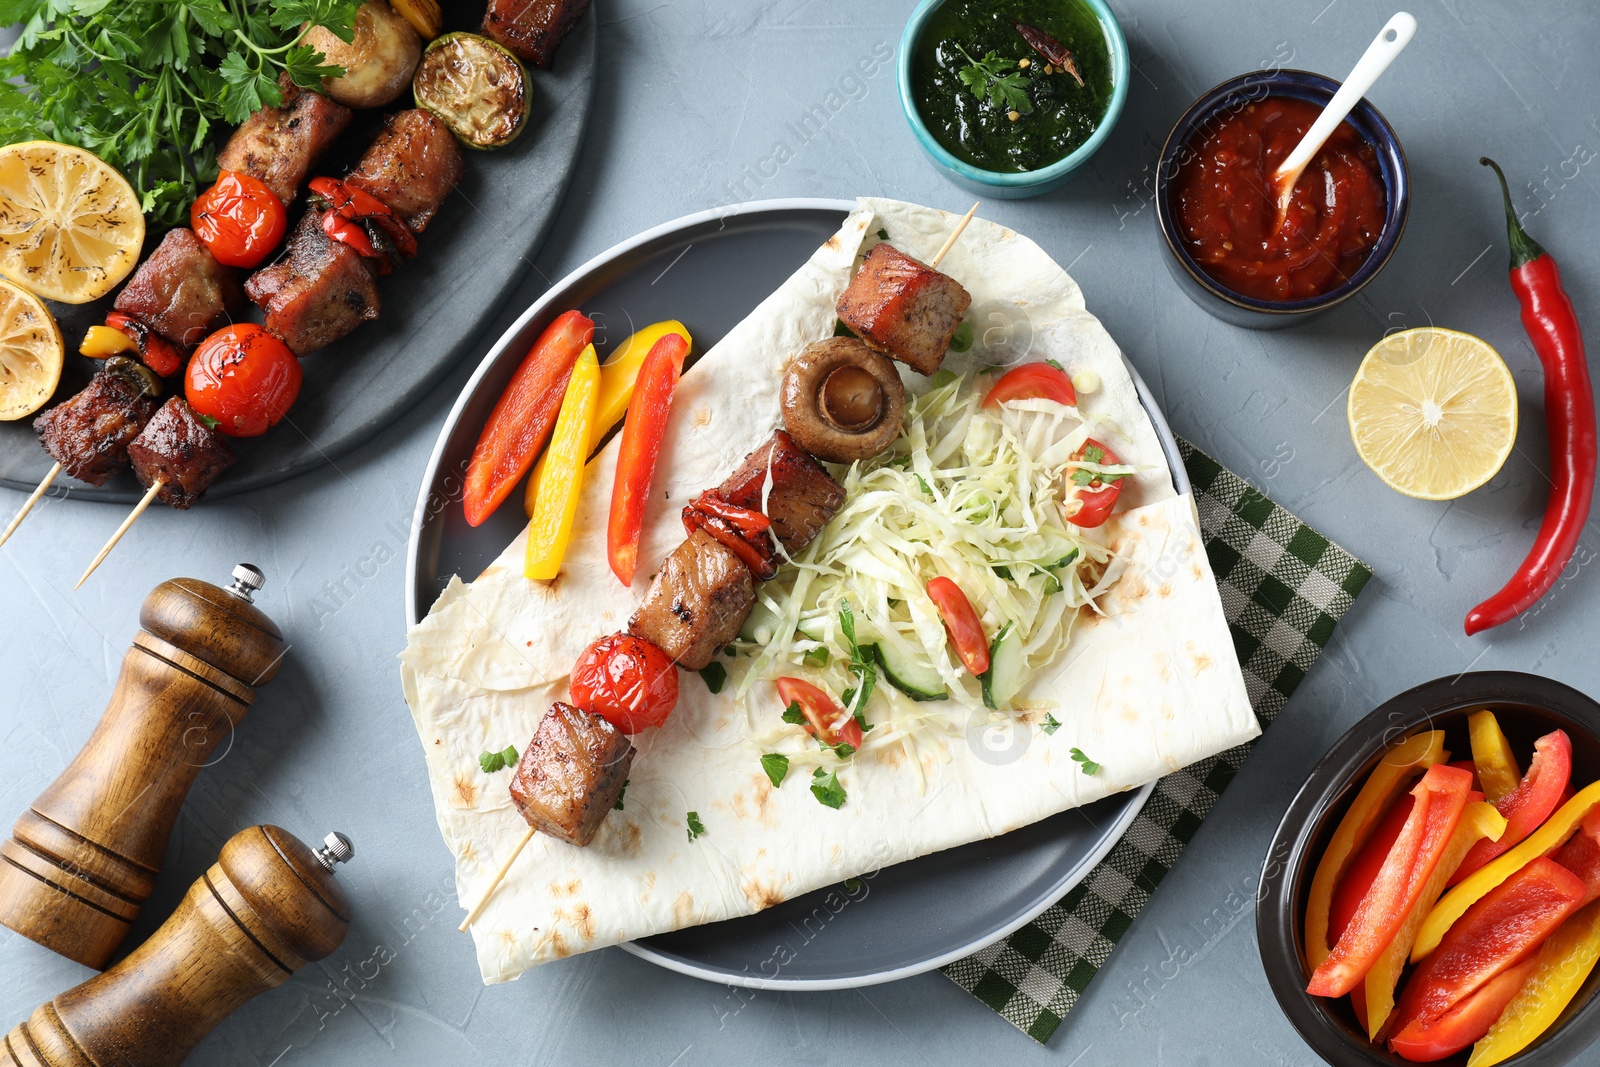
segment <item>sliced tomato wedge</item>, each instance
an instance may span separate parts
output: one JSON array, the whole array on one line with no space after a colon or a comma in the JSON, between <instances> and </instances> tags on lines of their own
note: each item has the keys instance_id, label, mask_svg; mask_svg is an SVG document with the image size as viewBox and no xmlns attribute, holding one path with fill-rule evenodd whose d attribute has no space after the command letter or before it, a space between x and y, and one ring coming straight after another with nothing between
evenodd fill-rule
<instances>
[{"instance_id":1,"label":"sliced tomato wedge","mask_svg":"<svg viewBox=\"0 0 1600 1067\"><path fill-rule=\"evenodd\" d=\"M1469 799L1472 776L1467 772L1442 764L1431 767L1411 792L1414 802L1406 823L1329 957L1315 970L1306 990L1314 996L1341 997L1356 988L1398 931L1418 901L1458 825Z\"/></svg>"},{"instance_id":2,"label":"sliced tomato wedge","mask_svg":"<svg viewBox=\"0 0 1600 1067\"><path fill-rule=\"evenodd\" d=\"M471 456L465 481L463 502L466 519L474 527L481 525L499 506L529 470L548 439L560 409L574 365L593 337L594 322L579 312L570 311L556 318L535 342L492 411Z\"/></svg>"},{"instance_id":3,"label":"sliced tomato wedge","mask_svg":"<svg viewBox=\"0 0 1600 1067\"><path fill-rule=\"evenodd\" d=\"M1495 803L1496 808L1506 819L1508 825L1499 840L1481 839L1468 853L1449 884L1455 885L1532 834L1563 802L1571 778L1572 752L1570 737L1559 729L1536 740L1534 754L1527 771L1516 788Z\"/></svg>"},{"instance_id":4,"label":"sliced tomato wedge","mask_svg":"<svg viewBox=\"0 0 1600 1067\"><path fill-rule=\"evenodd\" d=\"M830 745L847 744L858 750L864 734L855 717L847 716L841 707L822 689L802 679L782 676L776 683L778 693L785 706L798 705L804 718L807 732Z\"/></svg>"},{"instance_id":5,"label":"sliced tomato wedge","mask_svg":"<svg viewBox=\"0 0 1600 1067\"><path fill-rule=\"evenodd\" d=\"M1065 371L1045 362L1022 364L1007 372L993 385L982 401L982 407L992 408L1011 400L1040 398L1071 406L1076 404L1075 388Z\"/></svg>"},{"instance_id":6,"label":"sliced tomato wedge","mask_svg":"<svg viewBox=\"0 0 1600 1067\"><path fill-rule=\"evenodd\" d=\"M1081 528L1091 528L1103 525L1110 515L1120 495L1122 479L1104 480L1099 474L1069 466L1064 475L1066 481L1063 507L1066 520ZM1089 438L1070 458L1075 461L1105 464L1116 464L1122 461L1107 445Z\"/></svg>"},{"instance_id":7,"label":"sliced tomato wedge","mask_svg":"<svg viewBox=\"0 0 1600 1067\"><path fill-rule=\"evenodd\" d=\"M927 582L926 591L939 613L950 641L966 669L975 677L987 672L990 665L990 653L987 640L980 619L966 595L954 581L944 576L938 576Z\"/></svg>"},{"instance_id":8,"label":"sliced tomato wedge","mask_svg":"<svg viewBox=\"0 0 1600 1067\"><path fill-rule=\"evenodd\" d=\"M672 399L689 345L679 334L668 333L654 344L641 366L628 407L622 431L607 527L608 557L611 570L623 585L630 586L636 569L639 543L651 484L665 436Z\"/></svg>"}]
</instances>

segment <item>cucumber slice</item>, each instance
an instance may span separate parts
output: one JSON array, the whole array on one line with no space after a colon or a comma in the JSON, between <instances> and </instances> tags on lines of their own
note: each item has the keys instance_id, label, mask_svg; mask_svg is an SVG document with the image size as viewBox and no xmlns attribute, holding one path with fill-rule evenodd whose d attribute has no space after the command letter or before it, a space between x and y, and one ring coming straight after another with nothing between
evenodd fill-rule
<instances>
[{"instance_id":1,"label":"cucumber slice","mask_svg":"<svg viewBox=\"0 0 1600 1067\"><path fill-rule=\"evenodd\" d=\"M881 642L875 646L877 658L885 680L913 700L922 701L942 700L948 698L948 691L943 680L933 665L896 647Z\"/></svg>"},{"instance_id":2,"label":"cucumber slice","mask_svg":"<svg viewBox=\"0 0 1600 1067\"><path fill-rule=\"evenodd\" d=\"M990 648L990 669L980 678L984 702L989 708L999 710L1008 708L1027 680L1027 668L1022 639L1009 621L995 637Z\"/></svg>"},{"instance_id":3,"label":"cucumber slice","mask_svg":"<svg viewBox=\"0 0 1600 1067\"><path fill-rule=\"evenodd\" d=\"M777 609L769 606L765 600L758 598L756 602L741 628L739 634L741 640L763 646L776 636L781 620Z\"/></svg>"}]
</instances>

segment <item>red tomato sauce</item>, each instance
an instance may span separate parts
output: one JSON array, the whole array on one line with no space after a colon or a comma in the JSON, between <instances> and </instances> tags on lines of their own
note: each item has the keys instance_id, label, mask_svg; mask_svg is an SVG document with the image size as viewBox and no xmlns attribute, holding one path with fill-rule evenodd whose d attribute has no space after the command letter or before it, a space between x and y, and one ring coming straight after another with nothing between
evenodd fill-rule
<instances>
[{"instance_id":1,"label":"red tomato sauce","mask_svg":"<svg viewBox=\"0 0 1600 1067\"><path fill-rule=\"evenodd\" d=\"M1347 121L1340 126L1308 164L1295 185L1284 225L1279 228L1270 175L1301 139L1321 109L1297 98L1269 97L1213 122L1180 163L1174 185L1178 221L1189 253L1205 273L1229 291L1261 300L1299 300L1321 295L1345 281L1367 260L1380 235L1386 216L1386 195L1374 149Z\"/></svg>"}]
</instances>

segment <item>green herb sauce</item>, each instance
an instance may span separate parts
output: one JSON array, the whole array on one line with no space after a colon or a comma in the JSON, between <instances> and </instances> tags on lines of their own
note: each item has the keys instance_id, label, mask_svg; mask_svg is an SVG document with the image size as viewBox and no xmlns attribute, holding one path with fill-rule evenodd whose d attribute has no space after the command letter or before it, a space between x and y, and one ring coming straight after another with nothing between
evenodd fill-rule
<instances>
[{"instance_id":1,"label":"green herb sauce","mask_svg":"<svg viewBox=\"0 0 1600 1067\"><path fill-rule=\"evenodd\" d=\"M983 169L1004 172L1034 171L1062 159L1087 141L1103 119L1112 94L1109 52L1103 31L1091 9L1075 0L948 0L930 15L912 55L912 93L924 122L941 145L958 158ZM1019 86L1033 107L1013 121L1009 109L988 96L978 97L960 74L992 52L1005 60L1007 86ZM1070 50L1085 84L1081 88L1070 73L1045 74L1046 61L1013 28L1012 18L1043 30ZM1024 58L1030 62L1025 69L1017 65Z\"/></svg>"}]
</instances>

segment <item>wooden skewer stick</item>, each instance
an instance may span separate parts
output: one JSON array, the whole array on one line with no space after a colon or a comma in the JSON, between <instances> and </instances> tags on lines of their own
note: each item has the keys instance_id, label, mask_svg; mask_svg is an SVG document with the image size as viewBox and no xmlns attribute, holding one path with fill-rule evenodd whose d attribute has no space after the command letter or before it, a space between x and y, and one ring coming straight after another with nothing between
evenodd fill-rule
<instances>
[{"instance_id":1,"label":"wooden skewer stick","mask_svg":"<svg viewBox=\"0 0 1600 1067\"><path fill-rule=\"evenodd\" d=\"M144 496L113 534L79 579L74 588L79 588L104 560L136 520L153 501L165 483L158 479L149 486Z\"/></svg>"},{"instance_id":2,"label":"wooden skewer stick","mask_svg":"<svg viewBox=\"0 0 1600 1067\"><path fill-rule=\"evenodd\" d=\"M458 932L465 932L476 921L519 856L521 852L537 833L536 828L530 827L492 880L477 904L458 928Z\"/></svg>"},{"instance_id":3,"label":"wooden skewer stick","mask_svg":"<svg viewBox=\"0 0 1600 1067\"><path fill-rule=\"evenodd\" d=\"M939 251L931 260L929 266L935 269L949 252L968 224L974 216L980 204L976 202L957 224Z\"/></svg>"},{"instance_id":4,"label":"wooden skewer stick","mask_svg":"<svg viewBox=\"0 0 1600 1067\"><path fill-rule=\"evenodd\" d=\"M62 471L60 462L54 464L33 492L23 504L0 536L0 547L4 544L20 525L38 501Z\"/></svg>"}]
</instances>

